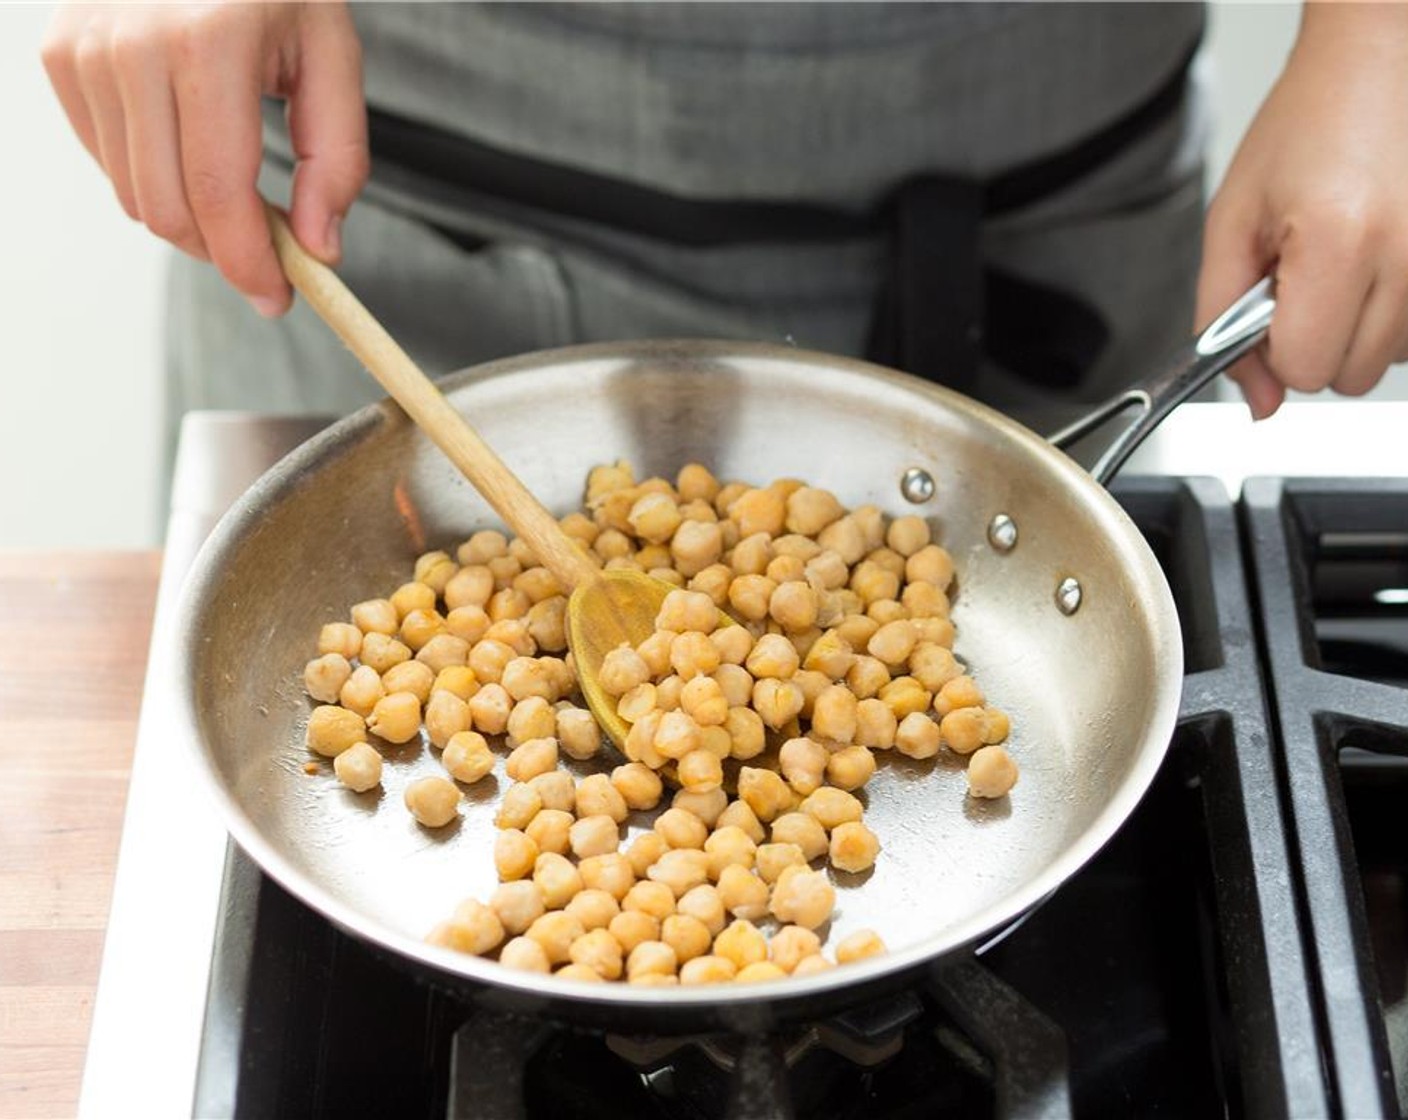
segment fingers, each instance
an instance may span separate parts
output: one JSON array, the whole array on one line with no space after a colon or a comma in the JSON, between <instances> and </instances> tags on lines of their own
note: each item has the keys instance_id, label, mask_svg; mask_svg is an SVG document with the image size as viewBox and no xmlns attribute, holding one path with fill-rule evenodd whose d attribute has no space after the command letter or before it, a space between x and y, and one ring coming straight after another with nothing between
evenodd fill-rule
<instances>
[{"instance_id":1,"label":"fingers","mask_svg":"<svg viewBox=\"0 0 1408 1120\"><path fill-rule=\"evenodd\" d=\"M345 8L339 5L310 8L301 49L302 66L289 101L290 139L298 161L293 182L291 221L294 233L302 245L328 263L336 263L340 256L340 224L366 180L369 168L366 114L362 89L360 46Z\"/></svg>"},{"instance_id":2,"label":"fingers","mask_svg":"<svg viewBox=\"0 0 1408 1120\"><path fill-rule=\"evenodd\" d=\"M1408 336L1408 280L1400 266L1380 270L1370 289L1353 338L1341 367L1332 384L1335 391L1347 395L1362 395L1370 391L1382 377L1389 365L1403 353Z\"/></svg>"},{"instance_id":3,"label":"fingers","mask_svg":"<svg viewBox=\"0 0 1408 1120\"><path fill-rule=\"evenodd\" d=\"M199 259L209 260L209 254L185 195L175 97L165 59L142 38L115 41L116 79L127 123L128 159L138 215L152 232Z\"/></svg>"},{"instance_id":4,"label":"fingers","mask_svg":"<svg viewBox=\"0 0 1408 1120\"><path fill-rule=\"evenodd\" d=\"M275 256L257 183L262 154L260 107L261 80L258 38L204 27L187 40L173 75L179 137L180 162L185 188L185 196L210 258L231 285L247 296L261 315L281 315L290 304L290 290Z\"/></svg>"},{"instance_id":5,"label":"fingers","mask_svg":"<svg viewBox=\"0 0 1408 1120\"><path fill-rule=\"evenodd\" d=\"M71 42L71 9L60 8L48 29L41 51L41 58L47 75L65 113L79 140L93 157L101 165L96 129L79 83Z\"/></svg>"}]
</instances>

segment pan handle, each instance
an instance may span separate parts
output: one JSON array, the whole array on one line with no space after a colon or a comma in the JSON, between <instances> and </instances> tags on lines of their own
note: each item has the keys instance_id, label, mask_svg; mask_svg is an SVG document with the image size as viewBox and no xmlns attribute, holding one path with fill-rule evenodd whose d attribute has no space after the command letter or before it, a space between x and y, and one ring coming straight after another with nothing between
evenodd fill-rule
<instances>
[{"instance_id":1,"label":"pan handle","mask_svg":"<svg viewBox=\"0 0 1408 1120\"><path fill-rule=\"evenodd\" d=\"M1169 359L1159 371L1097 407L1092 412L1048 437L1057 448L1066 448L1132 407L1141 410L1135 420L1112 441L1090 470L1092 477L1106 486L1136 448L1172 410L1226 370L1262 340L1268 330L1275 306L1274 277L1265 277L1242 296L1199 335Z\"/></svg>"}]
</instances>

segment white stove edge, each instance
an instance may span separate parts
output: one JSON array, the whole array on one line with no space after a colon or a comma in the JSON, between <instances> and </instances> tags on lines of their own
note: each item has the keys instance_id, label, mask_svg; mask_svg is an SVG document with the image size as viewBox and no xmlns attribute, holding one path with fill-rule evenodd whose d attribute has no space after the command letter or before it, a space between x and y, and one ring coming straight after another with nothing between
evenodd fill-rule
<instances>
[{"instance_id":1,"label":"white stove edge","mask_svg":"<svg viewBox=\"0 0 1408 1120\"><path fill-rule=\"evenodd\" d=\"M165 696L174 644L172 626L180 586L196 552L224 509L273 461L316 428L316 422L224 413L192 413L185 419L122 838L79 1106L79 1117L139 1116L154 1118L191 1116L227 836L194 782L193 758L179 741ZM1176 411L1133 457L1123 473L1214 476L1235 496L1243 479L1254 475L1394 477L1408 474L1408 402L1290 404L1271 420L1254 426L1239 404L1189 404Z\"/></svg>"}]
</instances>

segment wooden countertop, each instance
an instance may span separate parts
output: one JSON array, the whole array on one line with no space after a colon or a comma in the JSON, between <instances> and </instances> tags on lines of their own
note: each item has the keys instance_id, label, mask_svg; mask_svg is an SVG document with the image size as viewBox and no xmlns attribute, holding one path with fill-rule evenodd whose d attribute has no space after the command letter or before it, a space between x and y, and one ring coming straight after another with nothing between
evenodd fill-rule
<instances>
[{"instance_id":1,"label":"wooden countertop","mask_svg":"<svg viewBox=\"0 0 1408 1120\"><path fill-rule=\"evenodd\" d=\"M118 848L160 564L160 553L0 552L0 1119L72 1116L76 1109Z\"/></svg>"}]
</instances>

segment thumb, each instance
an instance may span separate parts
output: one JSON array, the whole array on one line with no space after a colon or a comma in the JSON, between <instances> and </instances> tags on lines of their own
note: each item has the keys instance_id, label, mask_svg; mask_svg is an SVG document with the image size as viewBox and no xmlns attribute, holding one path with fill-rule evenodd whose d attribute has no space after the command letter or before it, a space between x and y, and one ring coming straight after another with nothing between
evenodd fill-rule
<instances>
[{"instance_id":1,"label":"thumb","mask_svg":"<svg viewBox=\"0 0 1408 1120\"><path fill-rule=\"evenodd\" d=\"M1266 274L1274 262L1274 256L1264 249L1258 210L1220 195L1209 209L1205 223L1201 269L1197 289L1195 329L1201 331ZM1264 419L1275 412L1284 399L1284 388L1265 362L1259 346L1237 362L1227 374L1238 385L1255 419Z\"/></svg>"},{"instance_id":2,"label":"thumb","mask_svg":"<svg viewBox=\"0 0 1408 1120\"><path fill-rule=\"evenodd\" d=\"M362 80L360 43L345 8L340 5L315 5L309 8L301 39L297 82L289 98L288 117L291 143L297 162L293 181L291 223L296 237L302 245L329 264L336 264L341 254L340 223L367 179L370 164Z\"/></svg>"}]
</instances>

